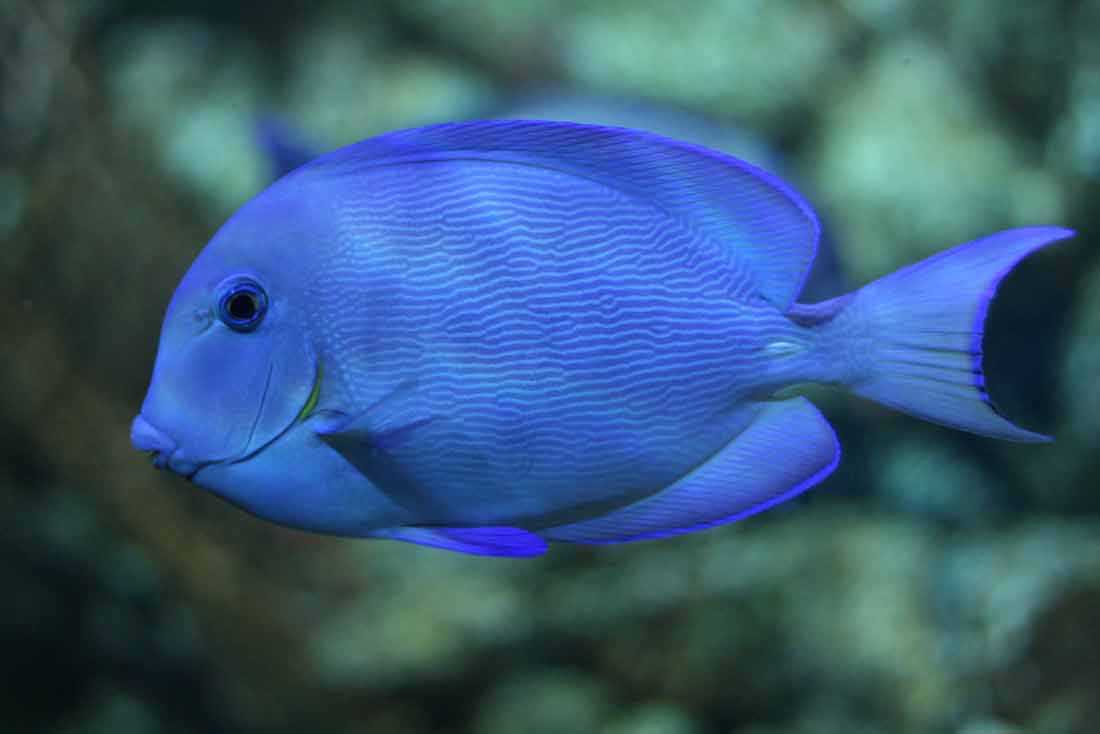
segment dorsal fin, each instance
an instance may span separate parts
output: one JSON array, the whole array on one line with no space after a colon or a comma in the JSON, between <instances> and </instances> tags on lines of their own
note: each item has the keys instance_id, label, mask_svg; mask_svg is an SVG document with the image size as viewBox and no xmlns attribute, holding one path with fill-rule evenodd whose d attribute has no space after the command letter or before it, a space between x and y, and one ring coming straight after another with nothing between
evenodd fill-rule
<instances>
[{"instance_id":1,"label":"dorsal fin","mask_svg":"<svg viewBox=\"0 0 1100 734\"><path fill-rule=\"evenodd\" d=\"M395 132L360 142L318 159L301 170L352 175L367 168L428 161L483 160L544 168L586 178L642 200L687 223L729 252L731 266L746 267L753 274L759 294L785 312L797 297L815 254L819 228L813 211L798 194L776 177L743 161L713 150L635 130L558 122L506 120L445 124Z\"/></svg>"}]
</instances>

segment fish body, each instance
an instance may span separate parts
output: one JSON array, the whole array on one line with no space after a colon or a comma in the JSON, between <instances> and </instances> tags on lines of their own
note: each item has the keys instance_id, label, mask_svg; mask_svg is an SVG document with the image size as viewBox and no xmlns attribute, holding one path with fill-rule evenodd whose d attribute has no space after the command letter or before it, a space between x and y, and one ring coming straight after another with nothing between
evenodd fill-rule
<instances>
[{"instance_id":1,"label":"fish body","mask_svg":"<svg viewBox=\"0 0 1100 734\"><path fill-rule=\"evenodd\" d=\"M796 302L816 249L819 225L809 205L777 177L724 154L638 131L565 123L498 121L441 125L380 136L322 157L285 176L235 214L212 239L181 282L168 308L150 390L131 431L136 447L155 452L156 462L258 515L290 526L343 535L399 539L463 552L536 556L551 541L595 543L635 540L690 531L737 519L794 496L829 475L839 459L839 445L828 423L804 397L781 399L785 387L808 382L835 384L930 420L1004 439L1032 441L1046 438L1016 427L994 412L981 379L981 327L996 284L1021 257L1072 232L1050 227L1010 230L948 251L839 298L810 306Z\"/></svg>"}]
</instances>

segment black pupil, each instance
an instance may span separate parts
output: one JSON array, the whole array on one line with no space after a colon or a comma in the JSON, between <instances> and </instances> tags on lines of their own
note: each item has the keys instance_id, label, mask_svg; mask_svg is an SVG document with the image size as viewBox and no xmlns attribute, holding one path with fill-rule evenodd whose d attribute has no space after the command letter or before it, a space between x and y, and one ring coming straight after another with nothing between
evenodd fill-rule
<instances>
[{"instance_id":1,"label":"black pupil","mask_svg":"<svg viewBox=\"0 0 1100 734\"><path fill-rule=\"evenodd\" d=\"M231 296L227 306L227 310L230 316L235 320L244 322L252 320L256 316L257 310L257 301L253 294L246 292L239 292Z\"/></svg>"}]
</instances>

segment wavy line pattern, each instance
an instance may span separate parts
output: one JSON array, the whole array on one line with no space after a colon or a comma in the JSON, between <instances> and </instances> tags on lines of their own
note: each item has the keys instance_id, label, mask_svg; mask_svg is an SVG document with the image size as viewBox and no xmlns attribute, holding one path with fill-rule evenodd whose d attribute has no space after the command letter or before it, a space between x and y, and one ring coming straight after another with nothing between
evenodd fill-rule
<instances>
[{"instance_id":1,"label":"wavy line pattern","mask_svg":"<svg viewBox=\"0 0 1100 734\"><path fill-rule=\"evenodd\" d=\"M751 272L732 266L722 243L635 196L571 174L527 165L485 161L438 161L358 170L338 203L339 236L331 248L324 279L312 300L326 370L349 405L367 406L399 382L412 379L438 419L421 429L418 439L393 451L434 507L426 523L501 524L521 518L556 517L565 508L615 506L661 489L718 449L750 420L755 409L742 404L747 394L774 379L763 348L766 341L805 339L774 306L758 298Z\"/></svg>"}]
</instances>

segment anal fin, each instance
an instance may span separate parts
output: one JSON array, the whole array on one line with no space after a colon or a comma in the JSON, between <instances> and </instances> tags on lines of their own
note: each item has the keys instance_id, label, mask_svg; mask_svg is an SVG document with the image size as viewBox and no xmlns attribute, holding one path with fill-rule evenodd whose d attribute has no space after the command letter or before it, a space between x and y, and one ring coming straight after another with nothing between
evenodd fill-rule
<instances>
[{"instance_id":1,"label":"anal fin","mask_svg":"<svg viewBox=\"0 0 1100 734\"><path fill-rule=\"evenodd\" d=\"M809 400L800 398L765 403L752 423L721 450L695 469L662 491L604 516L539 531L540 535L551 541L597 544L635 541L695 531L738 520L766 509L791 498L810 488L831 473L839 461L840 451L833 429Z\"/></svg>"}]
</instances>

